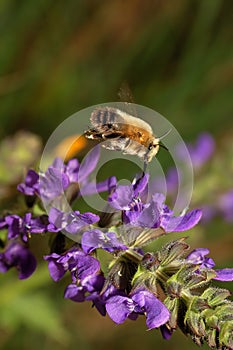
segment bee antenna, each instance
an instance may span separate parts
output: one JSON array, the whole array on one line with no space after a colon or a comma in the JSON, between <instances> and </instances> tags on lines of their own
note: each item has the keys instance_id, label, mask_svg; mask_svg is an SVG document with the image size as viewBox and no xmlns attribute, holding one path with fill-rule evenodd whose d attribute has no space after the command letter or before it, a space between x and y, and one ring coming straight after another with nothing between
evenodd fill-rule
<instances>
[{"instance_id":1,"label":"bee antenna","mask_svg":"<svg viewBox=\"0 0 233 350\"><path fill-rule=\"evenodd\" d=\"M172 128L170 129L164 133L164 134L157 138L160 140L161 140L169 134L172 130Z\"/></svg>"},{"instance_id":2,"label":"bee antenna","mask_svg":"<svg viewBox=\"0 0 233 350\"><path fill-rule=\"evenodd\" d=\"M159 146L167 151L169 151L169 150L163 143L159 143Z\"/></svg>"}]
</instances>

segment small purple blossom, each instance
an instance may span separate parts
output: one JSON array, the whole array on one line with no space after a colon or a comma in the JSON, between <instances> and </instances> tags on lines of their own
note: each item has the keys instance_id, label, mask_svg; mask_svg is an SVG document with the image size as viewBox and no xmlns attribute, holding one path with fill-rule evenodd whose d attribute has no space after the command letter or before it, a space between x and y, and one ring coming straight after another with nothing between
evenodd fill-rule
<instances>
[{"instance_id":1,"label":"small purple blossom","mask_svg":"<svg viewBox=\"0 0 233 350\"><path fill-rule=\"evenodd\" d=\"M25 182L19 184L17 187L18 190L26 195L31 196L38 195L39 193L39 176L34 170L30 169L27 174L25 180Z\"/></svg>"},{"instance_id":2,"label":"small purple blossom","mask_svg":"<svg viewBox=\"0 0 233 350\"><path fill-rule=\"evenodd\" d=\"M194 250L186 257L186 261L190 263L200 265L200 268L212 268L215 266L215 262L210 258L206 257L207 254L209 254L209 249L205 248L198 248ZM223 281L233 281L233 268L227 268L223 269L215 269L216 275L217 276L212 279L216 280Z\"/></svg>"},{"instance_id":3,"label":"small purple blossom","mask_svg":"<svg viewBox=\"0 0 233 350\"><path fill-rule=\"evenodd\" d=\"M167 232L174 232L172 231L181 232L190 229L198 223L202 215L201 210L197 209L181 215L179 216L173 216L173 212L164 204L165 196L159 193L153 194L148 202L144 203L140 198L139 191L135 191L134 187L132 185L128 186L118 186L114 192L109 197L109 203L115 208L122 211L123 223L146 228L155 228L162 227Z\"/></svg>"},{"instance_id":4,"label":"small purple blossom","mask_svg":"<svg viewBox=\"0 0 233 350\"><path fill-rule=\"evenodd\" d=\"M69 175L69 171L67 172L67 167L68 167L69 170L69 163L66 167L63 162L60 158L56 158L51 166L49 166L49 167L45 173L41 173L40 175L39 186L40 196L41 196L43 200L51 200L57 197L67 189L70 183ZM73 177L73 173L72 171L72 175Z\"/></svg>"},{"instance_id":5,"label":"small purple blossom","mask_svg":"<svg viewBox=\"0 0 233 350\"><path fill-rule=\"evenodd\" d=\"M218 200L218 205L217 205L221 213L222 211L224 218L226 221L231 222L233 221L233 189L228 192L220 196L220 197Z\"/></svg>"},{"instance_id":6,"label":"small purple blossom","mask_svg":"<svg viewBox=\"0 0 233 350\"><path fill-rule=\"evenodd\" d=\"M233 268L226 268L222 269L216 269L215 271L217 275L214 279L216 280L223 281L227 281L225 282L232 281L233 281Z\"/></svg>"},{"instance_id":7,"label":"small purple blossom","mask_svg":"<svg viewBox=\"0 0 233 350\"><path fill-rule=\"evenodd\" d=\"M205 248L196 248L186 257L186 261L190 263L200 265L201 268L211 268L215 266L215 265L214 261L210 258L209 258L205 256L209 254L209 249Z\"/></svg>"},{"instance_id":8,"label":"small purple blossom","mask_svg":"<svg viewBox=\"0 0 233 350\"><path fill-rule=\"evenodd\" d=\"M123 243L119 241L115 233L113 232L109 232L105 233L97 229L94 229L83 233L81 242L84 252L89 253L98 248L101 248L109 252L113 252L117 250L126 250L127 248Z\"/></svg>"},{"instance_id":9,"label":"small purple blossom","mask_svg":"<svg viewBox=\"0 0 233 350\"><path fill-rule=\"evenodd\" d=\"M91 256L86 254L78 247L74 247L64 254L60 255L55 253L45 256L44 258L48 263L50 274L53 280L57 281L61 279L67 271L72 272L73 282L77 282L77 278L83 281L87 279L88 277L96 274L100 269L100 264L98 260Z\"/></svg>"},{"instance_id":10,"label":"small purple blossom","mask_svg":"<svg viewBox=\"0 0 233 350\"><path fill-rule=\"evenodd\" d=\"M215 142L213 138L209 133L205 132L204 132L199 135L199 136L194 144L191 143L187 144L187 146L192 162L194 168L199 168L209 160L213 153L215 149ZM178 145L176 151L178 157L182 160L186 157L186 150L184 150L183 145Z\"/></svg>"},{"instance_id":11,"label":"small purple blossom","mask_svg":"<svg viewBox=\"0 0 233 350\"><path fill-rule=\"evenodd\" d=\"M48 231L53 232L57 232L63 230L64 230L72 234L76 234L80 229L88 225L90 225L99 221L99 216L95 214L93 214L89 212L81 214L80 213L79 211L67 212L63 212L58 209L54 208L51 208L49 213L49 217L48 219L50 224L48 226Z\"/></svg>"},{"instance_id":12,"label":"small purple blossom","mask_svg":"<svg viewBox=\"0 0 233 350\"><path fill-rule=\"evenodd\" d=\"M29 235L33 233L42 233L46 231L47 229L47 223L44 219L44 217L42 217L32 218L32 214L30 213L26 213L23 218L22 218L17 215L10 215L5 217L5 221L8 227L8 240L16 238L20 236L23 241L27 242L29 238Z\"/></svg>"},{"instance_id":13,"label":"small purple blossom","mask_svg":"<svg viewBox=\"0 0 233 350\"><path fill-rule=\"evenodd\" d=\"M170 316L170 314L168 310L162 302L156 298L153 294L146 290L139 290L135 291L131 297L118 295L109 298L106 302L106 309L108 314L112 320L118 324L123 323L130 315L135 314L146 314L146 322L148 329L158 328L159 327L167 322Z\"/></svg>"},{"instance_id":14,"label":"small purple blossom","mask_svg":"<svg viewBox=\"0 0 233 350\"><path fill-rule=\"evenodd\" d=\"M2 253L0 253L0 272L4 273L8 271L11 267L16 267L18 271L19 277L19 279L25 279L29 277L33 273L36 268L36 260L33 254L29 251L27 247L20 243L16 241L12 241L7 247L6 250Z\"/></svg>"}]
</instances>

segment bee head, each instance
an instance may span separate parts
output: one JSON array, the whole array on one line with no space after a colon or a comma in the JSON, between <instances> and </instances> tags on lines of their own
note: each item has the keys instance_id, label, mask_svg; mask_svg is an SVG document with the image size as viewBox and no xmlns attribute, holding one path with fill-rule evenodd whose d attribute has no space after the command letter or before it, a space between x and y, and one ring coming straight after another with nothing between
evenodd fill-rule
<instances>
[{"instance_id":1,"label":"bee head","mask_svg":"<svg viewBox=\"0 0 233 350\"><path fill-rule=\"evenodd\" d=\"M148 163L151 162L151 161L156 154L158 153L160 145L159 140L160 139L155 138L149 145L147 155L146 153L146 157L145 161Z\"/></svg>"}]
</instances>

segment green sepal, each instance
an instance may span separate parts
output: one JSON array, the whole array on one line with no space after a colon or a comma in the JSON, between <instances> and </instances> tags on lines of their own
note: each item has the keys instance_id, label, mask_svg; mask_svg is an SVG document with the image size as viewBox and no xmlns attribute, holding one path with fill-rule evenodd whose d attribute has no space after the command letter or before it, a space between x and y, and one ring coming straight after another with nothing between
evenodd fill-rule
<instances>
[{"instance_id":1,"label":"green sepal","mask_svg":"<svg viewBox=\"0 0 233 350\"><path fill-rule=\"evenodd\" d=\"M222 289L215 287L208 287L202 294L202 298L207 300L209 305L213 307L218 305L225 301L225 299L231 295L230 291L226 289Z\"/></svg>"}]
</instances>

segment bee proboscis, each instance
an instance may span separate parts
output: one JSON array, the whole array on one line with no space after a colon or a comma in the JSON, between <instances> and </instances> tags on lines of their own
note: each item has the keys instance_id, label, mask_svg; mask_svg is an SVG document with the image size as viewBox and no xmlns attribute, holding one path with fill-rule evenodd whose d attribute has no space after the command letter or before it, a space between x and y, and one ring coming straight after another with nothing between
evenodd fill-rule
<instances>
[{"instance_id":1,"label":"bee proboscis","mask_svg":"<svg viewBox=\"0 0 233 350\"><path fill-rule=\"evenodd\" d=\"M151 127L148 123L141 119L133 116L117 108L105 106L106 107L97 107L92 113L90 119L92 126L89 130L85 131L85 135L88 139L92 139L100 141L105 141L102 145L104 148L123 152L123 154L136 155L142 159L143 159L145 164L149 163L158 152L160 146L167 148L159 142L162 139L155 136Z\"/></svg>"}]
</instances>

